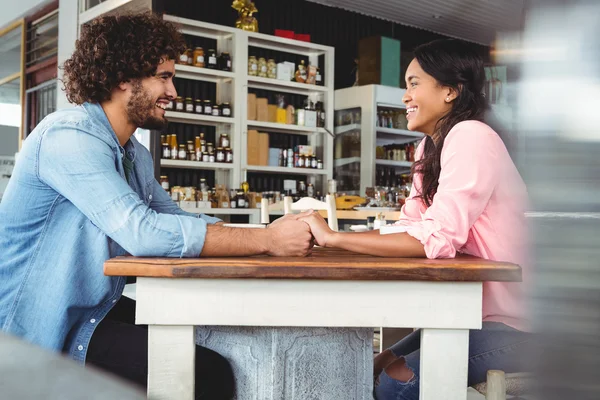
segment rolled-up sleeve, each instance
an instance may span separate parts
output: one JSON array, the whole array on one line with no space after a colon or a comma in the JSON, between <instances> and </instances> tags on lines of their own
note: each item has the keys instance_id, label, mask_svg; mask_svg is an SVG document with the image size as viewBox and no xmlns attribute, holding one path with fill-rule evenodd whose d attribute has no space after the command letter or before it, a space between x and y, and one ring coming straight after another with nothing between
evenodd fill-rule
<instances>
[{"instance_id":1,"label":"rolled-up sleeve","mask_svg":"<svg viewBox=\"0 0 600 400\"><path fill-rule=\"evenodd\" d=\"M447 136L441 156L441 173L439 179L439 185L431 206L420 211L416 199L408 207L408 214L398 224L405 226L407 233L420 241L423 245L428 258L451 258L466 244L470 229L483 212L498 182L498 167L499 151L505 147L497 134L484 124L469 121L457 124Z\"/></svg>"},{"instance_id":2,"label":"rolled-up sleeve","mask_svg":"<svg viewBox=\"0 0 600 400\"><path fill-rule=\"evenodd\" d=\"M39 156L37 172L40 180L49 186L79 209L95 226L134 256L197 257L202 251L206 235L207 220L180 215L160 214L149 208L129 186L116 170L114 152L107 143L84 131L76 129L50 128L40 140Z\"/></svg>"}]
</instances>

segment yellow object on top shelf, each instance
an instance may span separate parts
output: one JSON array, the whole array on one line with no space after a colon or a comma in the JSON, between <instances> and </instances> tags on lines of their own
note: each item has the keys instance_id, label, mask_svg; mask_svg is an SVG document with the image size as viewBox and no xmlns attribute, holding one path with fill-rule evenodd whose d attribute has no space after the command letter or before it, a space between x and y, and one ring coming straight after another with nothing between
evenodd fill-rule
<instances>
[{"instance_id":1,"label":"yellow object on top shelf","mask_svg":"<svg viewBox=\"0 0 600 400\"><path fill-rule=\"evenodd\" d=\"M347 196L340 196L336 198L336 209L341 210L352 210L354 207L359 206L365 203L367 199L357 196L351 196L345 195Z\"/></svg>"}]
</instances>

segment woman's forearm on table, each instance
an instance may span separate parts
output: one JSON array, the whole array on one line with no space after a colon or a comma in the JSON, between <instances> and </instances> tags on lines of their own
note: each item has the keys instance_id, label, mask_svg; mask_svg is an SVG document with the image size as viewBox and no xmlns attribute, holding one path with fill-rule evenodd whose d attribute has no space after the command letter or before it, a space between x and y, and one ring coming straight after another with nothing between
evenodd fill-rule
<instances>
[{"instance_id":1,"label":"woman's forearm on table","mask_svg":"<svg viewBox=\"0 0 600 400\"><path fill-rule=\"evenodd\" d=\"M327 242L326 247L335 247L359 253L385 257L426 257L424 246L416 239L406 233L400 233L384 235L379 235L377 231L350 233L340 232L335 232Z\"/></svg>"}]
</instances>

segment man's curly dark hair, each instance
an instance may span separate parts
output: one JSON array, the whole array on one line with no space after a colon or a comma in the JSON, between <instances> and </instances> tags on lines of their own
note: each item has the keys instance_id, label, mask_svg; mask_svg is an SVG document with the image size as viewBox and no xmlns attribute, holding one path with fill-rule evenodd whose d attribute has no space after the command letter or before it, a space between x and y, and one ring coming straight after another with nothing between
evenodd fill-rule
<instances>
[{"instance_id":1,"label":"man's curly dark hair","mask_svg":"<svg viewBox=\"0 0 600 400\"><path fill-rule=\"evenodd\" d=\"M163 20L158 16L149 12L138 14L100 17L83 26L80 37L76 42L76 48L70 59L65 60L63 82L67 97L71 103L80 104L85 102L98 103L111 99L111 91L123 82L152 76L163 58L176 60L186 47L182 35L172 23Z\"/></svg>"}]
</instances>

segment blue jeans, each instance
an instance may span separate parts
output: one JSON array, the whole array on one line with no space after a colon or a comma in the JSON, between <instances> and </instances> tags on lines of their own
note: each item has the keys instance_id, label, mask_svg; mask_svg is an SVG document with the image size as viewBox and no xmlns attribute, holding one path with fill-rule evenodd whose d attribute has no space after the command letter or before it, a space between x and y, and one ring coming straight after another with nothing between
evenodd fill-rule
<instances>
[{"instance_id":1,"label":"blue jeans","mask_svg":"<svg viewBox=\"0 0 600 400\"><path fill-rule=\"evenodd\" d=\"M531 333L522 332L498 322L483 322L482 330L470 330L469 335L468 386L486 381L487 370L494 369L502 370L507 373L520 372L527 372L524 365L525 353L531 338ZM414 377L407 382L402 382L389 377L385 370L380 374L375 385L374 392L376 400L417 400L419 396L420 350L420 330L416 330L389 349L398 357L404 357L407 367L414 373Z\"/></svg>"}]
</instances>

